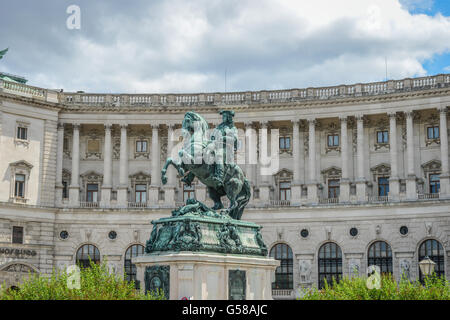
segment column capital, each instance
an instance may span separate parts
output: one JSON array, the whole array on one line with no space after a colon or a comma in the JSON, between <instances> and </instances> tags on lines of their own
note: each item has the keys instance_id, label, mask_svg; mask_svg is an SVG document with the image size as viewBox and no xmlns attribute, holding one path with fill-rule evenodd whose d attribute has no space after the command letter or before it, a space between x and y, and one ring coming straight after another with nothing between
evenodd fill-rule
<instances>
[{"instance_id":1,"label":"column capital","mask_svg":"<svg viewBox=\"0 0 450 320\"><path fill-rule=\"evenodd\" d=\"M111 131L112 127L112 124L108 123L104 125L105 131Z\"/></svg>"},{"instance_id":2,"label":"column capital","mask_svg":"<svg viewBox=\"0 0 450 320\"><path fill-rule=\"evenodd\" d=\"M407 119L413 119L415 111L414 113L414 110L408 110L410 111L405 111L404 113Z\"/></svg>"},{"instance_id":3,"label":"column capital","mask_svg":"<svg viewBox=\"0 0 450 320\"><path fill-rule=\"evenodd\" d=\"M64 130L65 125L66 124L62 122L58 122L57 125L57 129L60 130Z\"/></svg>"},{"instance_id":4,"label":"column capital","mask_svg":"<svg viewBox=\"0 0 450 320\"><path fill-rule=\"evenodd\" d=\"M79 123L72 123L73 129L75 130L79 130L81 126L81 124Z\"/></svg>"},{"instance_id":5,"label":"column capital","mask_svg":"<svg viewBox=\"0 0 450 320\"><path fill-rule=\"evenodd\" d=\"M173 131L175 129L176 125L177 124L169 123L167 124L167 128L169 131Z\"/></svg>"},{"instance_id":6,"label":"column capital","mask_svg":"<svg viewBox=\"0 0 450 320\"><path fill-rule=\"evenodd\" d=\"M347 123L348 119L348 116L339 116L340 122L343 123Z\"/></svg>"},{"instance_id":7,"label":"column capital","mask_svg":"<svg viewBox=\"0 0 450 320\"><path fill-rule=\"evenodd\" d=\"M127 124L129 123L121 123L120 126L121 130L127 130L129 125Z\"/></svg>"},{"instance_id":8,"label":"column capital","mask_svg":"<svg viewBox=\"0 0 450 320\"><path fill-rule=\"evenodd\" d=\"M355 115L355 117L358 122L362 122L364 119L364 115L362 114L359 114Z\"/></svg>"},{"instance_id":9,"label":"column capital","mask_svg":"<svg viewBox=\"0 0 450 320\"><path fill-rule=\"evenodd\" d=\"M309 125L315 125L317 122L316 118L307 118L306 121L307 121Z\"/></svg>"},{"instance_id":10,"label":"column capital","mask_svg":"<svg viewBox=\"0 0 450 320\"><path fill-rule=\"evenodd\" d=\"M437 108L440 114L446 114L447 112L447 106L442 106Z\"/></svg>"},{"instance_id":11,"label":"column capital","mask_svg":"<svg viewBox=\"0 0 450 320\"><path fill-rule=\"evenodd\" d=\"M300 119L291 119L291 123L294 125L297 125L297 127L300 123Z\"/></svg>"},{"instance_id":12,"label":"column capital","mask_svg":"<svg viewBox=\"0 0 450 320\"><path fill-rule=\"evenodd\" d=\"M260 128L263 129L267 129L269 125L269 122L266 120L262 121L260 121Z\"/></svg>"},{"instance_id":13,"label":"column capital","mask_svg":"<svg viewBox=\"0 0 450 320\"><path fill-rule=\"evenodd\" d=\"M387 113L389 118L392 119L396 119L397 116L397 112L396 111L392 111Z\"/></svg>"},{"instance_id":14,"label":"column capital","mask_svg":"<svg viewBox=\"0 0 450 320\"><path fill-rule=\"evenodd\" d=\"M253 121L245 121L244 123L245 129L251 129L253 126Z\"/></svg>"},{"instance_id":15,"label":"column capital","mask_svg":"<svg viewBox=\"0 0 450 320\"><path fill-rule=\"evenodd\" d=\"M159 123L151 123L150 126L152 129L153 130L158 130L160 125Z\"/></svg>"}]
</instances>

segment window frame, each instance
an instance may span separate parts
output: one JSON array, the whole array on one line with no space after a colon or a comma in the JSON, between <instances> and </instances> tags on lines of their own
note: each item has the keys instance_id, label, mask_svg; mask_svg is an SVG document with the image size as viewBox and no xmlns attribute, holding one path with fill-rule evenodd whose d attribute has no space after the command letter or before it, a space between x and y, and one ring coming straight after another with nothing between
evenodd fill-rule
<instances>
[{"instance_id":1,"label":"window frame","mask_svg":"<svg viewBox=\"0 0 450 320\"><path fill-rule=\"evenodd\" d=\"M87 183L86 186L86 202L93 203L98 203L99 201L99 184L97 183ZM89 186L94 186L94 185L96 186L96 190L89 190ZM90 199L90 195L92 196L91 201ZM94 199L94 195L95 197L95 202Z\"/></svg>"},{"instance_id":2,"label":"window frame","mask_svg":"<svg viewBox=\"0 0 450 320\"><path fill-rule=\"evenodd\" d=\"M14 197L17 198L25 199L26 181L26 175L22 173L17 173L15 174L14 183ZM22 181L18 181L18 176L24 177Z\"/></svg>"},{"instance_id":3,"label":"window frame","mask_svg":"<svg viewBox=\"0 0 450 320\"><path fill-rule=\"evenodd\" d=\"M22 226L13 226L12 229L12 235L11 242L14 244L23 244L24 236L24 227Z\"/></svg>"},{"instance_id":4,"label":"window frame","mask_svg":"<svg viewBox=\"0 0 450 320\"><path fill-rule=\"evenodd\" d=\"M148 140L144 139L137 139L135 142L135 152L138 153L148 153ZM145 150L142 150L143 143L145 143ZM138 145L140 145L140 148L138 148Z\"/></svg>"},{"instance_id":5,"label":"window frame","mask_svg":"<svg viewBox=\"0 0 450 320\"><path fill-rule=\"evenodd\" d=\"M427 140L435 140L440 139L440 126L438 125L430 125L428 126L427 127ZM432 137L430 137L430 129L432 129L431 134L432 132ZM437 135L436 137L436 133L437 131Z\"/></svg>"},{"instance_id":6,"label":"window frame","mask_svg":"<svg viewBox=\"0 0 450 320\"><path fill-rule=\"evenodd\" d=\"M329 133L327 136L327 146L330 148L336 148L340 146L340 137L338 133ZM330 138L332 138L331 140L330 142ZM336 144L336 140L337 138L337 142ZM330 143L331 141L331 145Z\"/></svg>"},{"instance_id":7,"label":"window frame","mask_svg":"<svg viewBox=\"0 0 450 320\"><path fill-rule=\"evenodd\" d=\"M377 130L376 133L376 140L377 144L389 144L389 131L387 130ZM382 138L380 142L380 133Z\"/></svg>"},{"instance_id":8,"label":"window frame","mask_svg":"<svg viewBox=\"0 0 450 320\"><path fill-rule=\"evenodd\" d=\"M373 265L377 265L380 269L381 274L386 274L388 273L393 274L393 258L392 249L390 245L385 241L380 240L372 243L369 247L367 251L367 260L368 266Z\"/></svg>"},{"instance_id":9,"label":"window frame","mask_svg":"<svg viewBox=\"0 0 450 320\"><path fill-rule=\"evenodd\" d=\"M377 194L379 197L388 196L389 194L389 177L385 176L381 176L377 177ZM386 182L387 183L380 183L380 180L384 180L385 178ZM384 194L381 193L383 193L382 191L384 190Z\"/></svg>"},{"instance_id":10,"label":"window frame","mask_svg":"<svg viewBox=\"0 0 450 320\"><path fill-rule=\"evenodd\" d=\"M188 185L184 183L183 186L183 202L186 202L188 198L189 199L196 199L195 185L193 182L190 187ZM187 193L188 197L186 199L186 195ZM193 194L193 197L191 197L191 194Z\"/></svg>"},{"instance_id":11,"label":"window frame","mask_svg":"<svg viewBox=\"0 0 450 320\"><path fill-rule=\"evenodd\" d=\"M330 199L334 199L339 198L340 194L340 179L328 179L327 183L328 189L328 198ZM337 185L332 185L329 183L335 183L333 182L337 182ZM333 191L333 194L330 192ZM332 195L334 196L331 196Z\"/></svg>"},{"instance_id":12,"label":"window frame","mask_svg":"<svg viewBox=\"0 0 450 320\"><path fill-rule=\"evenodd\" d=\"M86 243L79 247L75 255L75 263L82 268L90 267L89 260L88 256L89 257L90 257L93 262L99 265L101 261L101 257L99 249L95 245L90 243ZM92 251L93 255L93 256L90 255L90 251ZM82 258L84 259L80 259L80 257ZM87 251L87 253L84 252ZM87 250L84 249L86 248Z\"/></svg>"},{"instance_id":13,"label":"window frame","mask_svg":"<svg viewBox=\"0 0 450 320\"><path fill-rule=\"evenodd\" d=\"M282 151L290 151L292 147L292 145L291 136L287 135L284 135L279 137L279 150ZM288 141L289 146L287 148L286 146L286 142ZM283 144L283 148L282 146Z\"/></svg>"},{"instance_id":14,"label":"window frame","mask_svg":"<svg viewBox=\"0 0 450 320\"><path fill-rule=\"evenodd\" d=\"M317 262L318 268L318 288L321 289L323 288L325 278L327 279L327 283L331 286L333 277L338 282L342 279L343 275L343 266L342 251L339 245L334 242L327 242L322 244L318 252L318 258ZM326 256L328 252L326 250L327 247L329 247L329 255L327 258ZM333 248L334 246L334 255L332 258ZM337 270L333 273L333 267ZM322 255L322 250L323 248L325 251ZM324 271L320 271L322 266ZM326 271L331 268L330 272Z\"/></svg>"},{"instance_id":15,"label":"window frame","mask_svg":"<svg viewBox=\"0 0 450 320\"><path fill-rule=\"evenodd\" d=\"M440 190L440 173L429 173L428 176L428 181L429 193L432 194L439 194ZM437 180L432 180L432 176L436 176L437 178ZM436 191L435 189L436 187Z\"/></svg>"},{"instance_id":16,"label":"window frame","mask_svg":"<svg viewBox=\"0 0 450 320\"><path fill-rule=\"evenodd\" d=\"M435 268L435 272L438 277L442 275L445 276L445 250L441 242L435 239L426 239L421 242L418 248L417 254L418 262L422 261L427 255L432 261L436 263ZM424 278L420 269L418 266L419 272L419 281L424 284ZM438 255L432 253L436 250ZM431 249L431 252L428 250Z\"/></svg>"},{"instance_id":17,"label":"window frame","mask_svg":"<svg viewBox=\"0 0 450 320\"><path fill-rule=\"evenodd\" d=\"M277 267L275 271L275 281L271 285L273 290L292 290L294 281L293 280L293 252L291 248L288 244L284 243L276 243L271 249L268 256L280 261L280 266Z\"/></svg>"},{"instance_id":18,"label":"window frame","mask_svg":"<svg viewBox=\"0 0 450 320\"><path fill-rule=\"evenodd\" d=\"M286 201L290 201L292 192L291 189L291 185L290 181L280 181L279 184L279 200ZM283 184L287 184L290 186L286 187L282 187Z\"/></svg>"},{"instance_id":19,"label":"window frame","mask_svg":"<svg viewBox=\"0 0 450 320\"><path fill-rule=\"evenodd\" d=\"M126 250L124 256L124 272L125 280L129 282L134 280L136 289L140 289L140 284L138 280L137 279L137 270L136 265L132 263L132 258L144 253L144 249L145 249L143 245L138 243L137 243L130 245Z\"/></svg>"},{"instance_id":20,"label":"window frame","mask_svg":"<svg viewBox=\"0 0 450 320\"><path fill-rule=\"evenodd\" d=\"M136 183L135 186L134 191L135 189L135 203L146 203L147 201L148 187L146 183ZM145 188L145 190L138 190L138 186L144 186ZM138 194L139 196L140 201L138 201Z\"/></svg>"}]
</instances>

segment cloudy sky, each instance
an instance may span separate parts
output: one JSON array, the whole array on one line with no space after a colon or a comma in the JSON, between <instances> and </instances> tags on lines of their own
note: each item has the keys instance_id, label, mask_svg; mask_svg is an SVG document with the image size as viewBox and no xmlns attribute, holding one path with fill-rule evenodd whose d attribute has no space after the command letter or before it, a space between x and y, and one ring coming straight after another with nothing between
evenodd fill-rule
<instances>
[{"instance_id":1,"label":"cloudy sky","mask_svg":"<svg viewBox=\"0 0 450 320\"><path fill-rule=\"evenodd\" d=\"M29 80L28 84L51 88L62 88L66 91L147 93L232 91L295 88L344 84L384 80L386 76L386 60L389 79L445 73L450 73L450 1L446 0L168 0L94 1L90 0L0 0L0 50L9 46L9 52L0 62L0 71L21 75ZM78 5L81 12L80 29L68 29L66 22L70 15L66 12L69 5Z\"/></svg>"}]
</instances>

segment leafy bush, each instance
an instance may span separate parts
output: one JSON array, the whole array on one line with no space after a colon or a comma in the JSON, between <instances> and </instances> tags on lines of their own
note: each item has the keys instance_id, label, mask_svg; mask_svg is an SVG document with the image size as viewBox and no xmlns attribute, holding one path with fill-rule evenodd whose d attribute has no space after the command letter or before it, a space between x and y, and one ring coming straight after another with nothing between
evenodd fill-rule
<instances>
[{"instance_id":1,"label":"leafy bush","mask_svg":"<svg viewBox=\"0 0 450 320\"><path fill-rule=\"evenodd\" d=\"M305 294L299 299L304 300L450 300L450 285L448 280L443 277L439 278L435 275L425 278L424 285L417 281L411 282L403 278L398 284L391 275L381 275L381 285L380 289L368 289L366 285L366 278L357 277L351 278L346 277L337 283L334 279L332 286L325 282L324 288L320 290L316 288L308 289L302 293Z\"/></svg>"},{"instance_id":2,"label":"leafy bush","mask_svg":"<svg viewBox=\"0 0 450 320\"><path fill-rule=\"evenodd\" d=\"M134 282L129 282L119 275L110 274L106 262L98 265L90 261L90 268L80 268L80 289L70 289L67 284L69 274L65 271L54 271L48 276L45 275L31 274L20 283L17 290L12 290L4 287L0 288L0 300L164 300L164 295L160 293L156 294L143 294L136 290Z\"/></svg>"}]
</instances>

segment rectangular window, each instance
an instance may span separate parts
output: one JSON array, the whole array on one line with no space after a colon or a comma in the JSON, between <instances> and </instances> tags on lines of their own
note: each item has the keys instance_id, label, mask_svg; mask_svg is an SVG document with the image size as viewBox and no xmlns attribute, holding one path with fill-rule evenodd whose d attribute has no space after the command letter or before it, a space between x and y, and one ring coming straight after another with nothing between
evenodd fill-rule
<instances>
[{"instance_id":1,"label":"rectangular window","mask_svg":"<svg viewBox=\"0 0 450 320\"><path fill-rule=\"evenodd\" d=\"M440 174L430 174L429 177L429 187L430 193L439 193L440 187Z\"/></svg>"},{"instance_id":2,"label":"rectangular window","mask_svg":"<svg viewBox=\"0 0 450 320\"><path fill-rule=\"evenodd\" d=\"M138 140L140 141L136 141L136 152L147 152L147 141L143 140Z\"/></svg>"},{"instance_id":3,"label":"rectangular window","mask_svg":"<svg viewBox=\"0 0 450 320\"><path fill-rule=\"evenodd\" d=\"M135 187L135 202L138 203L146 203L147 199L146 192L147 194L147 185L143 184L137 184Z\"/></svg>"},{"instance_id":4,"label":"rectangular window","mask_svg":"<svg viewBox=\"0 0 450 320\"><path fill-rule=\"evenodd\" d=\"M377 134L377 143L388 143L389 141L389 136L388 131L378 131Z\"/></svg>"},{"instance_id":5,"label":"rectangular window","mask_svg":"<svg viewBox=\"0 0 450 320\"><path fill-rule=\"evenodd\" d=\"M63 188L62 191L62 197L63 199L67 199L68 197L68 185L67 181L62 181Z\"/></svg>"},{"instance_id":6,"label":"rectangular window","mask_svg":"<svg viewBox=\"0 0 450 320\"><path fill-rule=\"evenodd\" d=\"M338 198L340 193L340 180L335 179L333 180L328 180L328 198Z\"/></svg>"},{"instance_id":7,"label":"rectangular window","mask_svg":"<svg viewBox=\"0 0 450 320\"><path fill-rule=\"evenodd\" d=\"M23 127L18 127L17 130L17 139L23 140L27 140L27 128Z\"/></svg>"},{"instance_id":8,"label":"rectangular window","mask_svg":"<svg viewBox=\"0 0 450 320\"><path fill-rule=\"evenodd\" d=\"M89 202L94 202L94 203L98 202L98 184L87 184L87 194L86 201Z\"/></svg>"},{"instance_id":9,"label":"rectangular window","mask_svg":"<svg viewBox=\"0 0 450 320\"><path fill-rule=\"evenodd\" d=\"M385 177L379 177L378 180L378 196L388 196L389 190L389 178Z\"/></svg>"},{"instance_id":10,"label":"rectangular window","mask_svg":"<svg viewBox=\"0 0 450 320\"><path fill-rule=\"evenodd\" d=\"M439 137L439 126L435 126L431 127L428 127L427 130L427 135L428 139L438 139Z\"/></svg>"},{"instance_id":11,"label":"rectangular window","mask_svg":"<svg viewBox=\"0 0 450 320\"><path fill-rule=\"evenodd\" d=\"M290 137L280 137L279 140L279 149L282 150L289 150L291 146L290 145Z\"/></svg>"},{"instance_id":12,"label":"rectangular window","mask_svg":"<svg viewBox=\"0 0 450 320\"><path fill-rule=\"evenodd\" d=\"M185 185L183 187L183 201L186 201L188 199L195 199L195 189L194 185L189 186Z\"/></svg>"},{"instance_id":13,"label":"rectangular window","mask_svg":"<svg viewBox=\"0 0 450 320\"><path fill-rule=\"evenodd\" d=\"M291 186L289 182L280 182L280 188L279 186L280 196L279 200L290 201L291 199Z\"/></svg>"},{"instance_id":14,"label":"rectangular window","mask_svg":"<svg viewBox=\"0 0 450 320\"><path fill-rule=\"evenodd\" d=\"M339 146L339 135L328 135L328 147L335 147Z\"/></svg>"},{"instance_id":15,"label":"rectangular window","mask_svg":"<svg viewBox=\"0 0 450 320\"><path fill-rule=\"evenodd\" d=\"M21 174L16 174L15 179L15 194L14 192L15 197L24 198L25 196L25 175Z\"/></svg>"},{"instance_id":16,"label":"rectangular window","mask_svg":"<svg viewBox=\"0 0 450 320\"><path fill-rule=\"evenodd\" d=\"M15 226L13 226L12 243L19 244L23 244L23 227Z\"/></svg>"}]
</instances>

